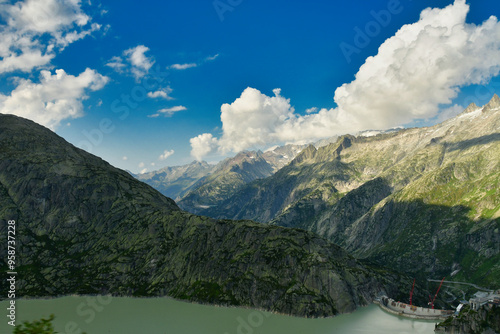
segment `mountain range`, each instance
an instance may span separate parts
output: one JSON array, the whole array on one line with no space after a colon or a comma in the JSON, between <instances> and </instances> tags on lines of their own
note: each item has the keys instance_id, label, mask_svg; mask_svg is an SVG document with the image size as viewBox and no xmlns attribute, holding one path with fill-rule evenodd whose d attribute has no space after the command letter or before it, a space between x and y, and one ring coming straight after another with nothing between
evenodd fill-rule
<instances>
[{"instance_id":1,"label":"mountain range","mask_svg":"<svg viewBox=\"0 0 500 334\"><path fill-rule=\"evenodd\" d=\"M296 157L306 145L289 145L275 147L265 151L244 151L231 158L227 158L215 165L211 165L205 162L194 161L187 165L171 167L166 167L157 171L141 174L132 174L138 179L152 186L163 194L176 200L181 208L192 213L196 213L222 200L227 199L249 182L270 176L283 167Z\"/></svg>"},{"instance_id":2,"label":"mountain range","mask_svg":"<svg viewBox=\"0 0 500 334\"><path fill-rule=\"evenodd\" d=\"M262 224L246 220L233 221L197 216L180 210L176 203L148 185L135 179L127 172L116 168L101 159L71 145L51 131L31 121L11 115L0 115L0 217L3 221L16 220L16 245L17 297L57 296L71 294L107 294L129 296L166 296L203 303L251 307L292 315L312 317L329 316L354 310L357 306L369 304L376 295L383 293L397 296L409 278L365 261L355 259L340 247L309 231ZM5 247L0 249L1 269L7 271L7 251ZM7 223L1 223L0 234L7 235ZM0 282L0 289L8 291L7 280Z\"/></svg>"},{"instance_id":3,"label":"mountain range","mask_svg":"<svg viewBox=\"0 0 500 334\"><path fill-rule=\"evenodd\" d=\"M472 104L460 115L434 126L352 136L348 135L326 141L325 145L281 148L265 152L243 152L214 166L201 162L164 171L163 178L185 192L180 201L196 207L201 216L184 211L171 199L131 175L72 145L49 130L31 121L10 115L0 115L0 218L16 221L17 262L19 296L56 296L68 294L107 294L133 296L166 296L204 303L252 307L286 314L311 317L329 316L351 311L383 293L404 301L412 276L420 280L445 276L498 290L500 273L500 100L496 94L487 105L480 107ZM418 283L414 298L422 304L426 290ZM7 268L5 248L0 253L2 268ZM0 224L1 235L7 235L7 224ZM7 281L2 281L0 288L7 290Z\"/></svg>"},{"instance_id":4,"label":"mountain range","mask_svg":"<svg viewBox=\"0 0 500 334\"><path fill-rule=\"evenodd\" d=\"M318 148L313 145L304 148L291 162L268 177L237 185L231 196L217 197L208 192L199 192L207 206L197 210L198 214L220 219L249 219L268 224L305 229L326 238L344 248L356 257L394 268L421 279L446 276L499 288L500 277L500 100L496 94L487 105L480 107L472 104L458 116L431 127L402 129L379 133L369 132L356 136L346 135L327 145Z\"/></svg>"}]
</instances>

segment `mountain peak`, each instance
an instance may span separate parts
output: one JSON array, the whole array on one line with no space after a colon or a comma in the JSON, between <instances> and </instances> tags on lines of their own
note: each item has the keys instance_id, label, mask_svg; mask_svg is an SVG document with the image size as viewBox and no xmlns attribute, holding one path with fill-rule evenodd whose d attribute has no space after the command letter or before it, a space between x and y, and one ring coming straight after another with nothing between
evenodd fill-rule
<instances>
[{"instance_id":1,"label":"mountain peak","mask_svg":"<svg viewBox=\"0 0 500 334\"><path fill-rule=\"evenodd\" d=\"M483 110L484 112L500 108L500 99L498 95L496 94L495 93L493 97L489 102L489 103L485 105Z\"/></svg>"},{"instance_id":2,"label":"mountain peak","mask_svg":"<svg viewBox=\"0 0 500 334\"><path fill-rule=\"evenodd\" d=\"M463 113L469 113L474 111L478 109L481 109L473 102L471 103L470 103L468 107L465 109Z\"/></svg>"},{"instance_id":3,"label":"mountain peak","mask_svg":"<svg viewBox=\"0 0 500 334\"><path fill-rule=\"evenodd\" d=\"M295 159L292 160L292 164L294 164L296 165L308 160L312 159L315 155L317 151L316 147L312 144L308 146L297 155Z\"/></svg>"}]
</instances>

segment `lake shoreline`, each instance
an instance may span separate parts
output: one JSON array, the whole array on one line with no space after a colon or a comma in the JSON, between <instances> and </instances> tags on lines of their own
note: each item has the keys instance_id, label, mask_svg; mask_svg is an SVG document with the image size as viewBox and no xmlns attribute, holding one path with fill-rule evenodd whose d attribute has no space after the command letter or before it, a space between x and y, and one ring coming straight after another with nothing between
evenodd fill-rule
<instances>
[{"instance_id":1,"label":"lake shoreline","mask_svg":"<svg viewBox=\"0 0 500 334\"><path fill-rule=\"evenodd\" d=\"M435 323L400 318L383 312L377 305L373 304L358 308L355 312L327 318L307 318L278 314L255 309L201 304L188 301L180 301L170 297L141 297L105 296L87 295L81 296L72 295L46 298L21 298L17 300L19 303L18 324L55 314L54 324L57 331L64 333L71 327L78 328L90 334L99 333L134 334L141 332L150 334L170 332L181 334L195 333L210 334L219 334L257 331L263 334L275 334L284 333L289 334L309 332L329 334L335 329L334 333L352 334L371 333L397 334L402 332L428 334L433 333ZM0 323L0 334L12 334L12 328ZM1 301L0 308L4 308L6 301Z\"/></svg>"}]
</instances>

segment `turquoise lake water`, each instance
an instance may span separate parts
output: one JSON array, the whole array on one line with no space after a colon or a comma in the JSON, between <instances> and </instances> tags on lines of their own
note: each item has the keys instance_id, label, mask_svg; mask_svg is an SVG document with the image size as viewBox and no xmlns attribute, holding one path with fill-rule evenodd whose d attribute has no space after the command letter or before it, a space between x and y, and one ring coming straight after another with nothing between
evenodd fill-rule
<instances>
[{"instance_id":1,"label":"turquoise lake water","mask_svg":"<svg viewBox=\"0 0 500 334\"><path fill-rule=\"evenodd\" d=\"M16 323L20 324L23 320L33 320L53 314L57 317L54 322L56 331L62 334L76 334L84 332L88 334L105 334L109 333L124 334L274 334L324 334L333 333L350 334L365 333L395 334L418 333L429 334L433 333L435 323L401 318L388 314L375 305L364 307L353 313L325 319L308 319L279 315L248 309L218 307L181 302L168 298L159 298L93 297L78 297L74 296L45 300L16 300ZM13 328L7 324L7 301L1 301L0 306L4 313L0 329L1 334L12 333Z\"/></svg>"}]
</instances>

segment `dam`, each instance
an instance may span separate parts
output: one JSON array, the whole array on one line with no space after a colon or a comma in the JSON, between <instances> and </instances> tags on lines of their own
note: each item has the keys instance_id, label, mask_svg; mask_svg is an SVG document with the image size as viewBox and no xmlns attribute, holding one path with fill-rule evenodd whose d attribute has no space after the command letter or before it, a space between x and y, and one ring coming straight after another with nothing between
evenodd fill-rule
<instances>
[{"instance_id":1,"label":"dam","mask_svg":"<svg viewBox=\"0 0 500 334\"><path fill-rule=\"evenodd\" d=\"M409 318L427 320L443 320L454 314L454 311L450 310L444 310L428 308L421 307L398 302L386 296L382 296L382 297L375 301L381 308L389 313Z\"/></svg>"}]
</instances>

